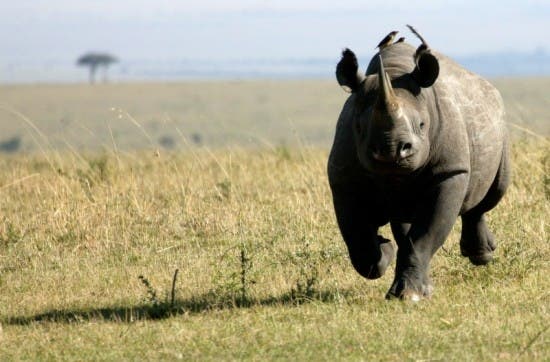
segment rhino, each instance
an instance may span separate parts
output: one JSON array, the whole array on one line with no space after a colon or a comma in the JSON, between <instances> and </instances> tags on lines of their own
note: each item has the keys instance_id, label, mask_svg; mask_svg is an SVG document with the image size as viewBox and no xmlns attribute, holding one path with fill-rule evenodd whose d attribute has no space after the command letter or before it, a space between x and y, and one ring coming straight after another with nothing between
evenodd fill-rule
<instances>
[{"instance_id":1,"label":"rhino","mask_svg":"<svg viewBox=\"0 0 550 362\"><path fill-rule=\"evenodd\" d=\"M461 254L475 265L484 265L492 260L496 242L483 216L501 200L510 182L510 170L503 102L499 93L487 80L465 69L446 56L430 48L420 34L410 27L422 43L416 48L404 40L384 46L371 60L365 74L359 71L357 58L351 49L345 49L335 71L338 83L350 92L338 119L327 168L337 223L346 245L352 265L359 274L369 280L382 277L391 262L396 259L395 276L386 297L417 301L432 296L433 285L429 277L429 265L436 251L442 247L458 217L462 220L460 243ZM378 234L379 227L389 224L396 244Z\"/></svg>"}]
</instances>

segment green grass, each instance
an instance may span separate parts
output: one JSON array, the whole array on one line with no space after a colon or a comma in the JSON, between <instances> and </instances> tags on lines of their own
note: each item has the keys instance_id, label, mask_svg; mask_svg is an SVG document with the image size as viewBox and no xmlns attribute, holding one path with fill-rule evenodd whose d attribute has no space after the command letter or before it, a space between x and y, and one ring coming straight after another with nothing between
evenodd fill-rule
<instances>
[{"instance_id":1,"label":"green grass","mask_svg":"<svg viewBox=\"0 0 550 362\"><path fill-rule=\"evenodd\" d=\"M433 298L416 304L383 300L394 274L391 270L377 281L365 281L352 269L335 221L325 170L328 148L320 146L275 146L276 138L268 138L264 147L249 148L245 145L216 149L184 145L182 136L169 127L183 150L166 151L150 144L148 149L129 152L107 145L103 151L83 152L68 139L69 148L55 143L40 121L22 111L44 134L24 133L36 137L35 148L44 152L0 156L0 360L225 360L239 359L336 360L549 360L549 296L550 140L521 131L524 137L516 137L512 147L513 183L504 199L487 219L499 243L494 262L486 267L474 267L459 252L460 221L432 262L431 274L436 287ZM304 139L308 128L297 122L296 139ZM156 139L146 127L140 137ZM327 134L334 132L334 118L328 126ZM274 93L287 94L283 85ZM175 269L179 272L172 291Z\"/></svg>"}]
</instances>

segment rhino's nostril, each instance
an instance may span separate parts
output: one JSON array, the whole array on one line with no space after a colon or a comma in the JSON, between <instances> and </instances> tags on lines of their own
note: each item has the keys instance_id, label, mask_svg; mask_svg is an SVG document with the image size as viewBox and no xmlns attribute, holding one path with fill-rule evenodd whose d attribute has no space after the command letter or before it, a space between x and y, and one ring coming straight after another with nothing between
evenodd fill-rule
<instances>
[{"instance_id":1,"label":"rhino's nostril","mask_svg":"<svg viewBox=\"0 0 550 362\"><path fill-rule=\"evenodd\" d=\"M409 142L407 142L402 144L399 150L399 154L400 158L405 158L413 154L413 148L411 143Z\"/></svg>"}]
</instances>

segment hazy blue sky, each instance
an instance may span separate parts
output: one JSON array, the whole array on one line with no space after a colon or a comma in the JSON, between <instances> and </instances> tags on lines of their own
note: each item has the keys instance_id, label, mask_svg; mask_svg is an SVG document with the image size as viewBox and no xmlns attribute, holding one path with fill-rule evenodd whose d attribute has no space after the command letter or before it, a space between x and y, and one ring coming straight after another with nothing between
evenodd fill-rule
<instances>
[{"instance_id":1,"label":"hazy blue sky","mask_svg":"<svg viewBox=\"0 0 550 362\"><path fill-rule=\"evenodd\" d=\"M452 55L460 55L501 51L533 51L538 48L550 50L550 1L520 0L506 0L474 1L464 0L434 1L354 0L350 1L306 0L263 1L257 0L190 0L180 1L156 0L98 0L90 1L68 0L0 0L0 62L71 59L88 50L110 51L125 59L208 59L337 57L341 48L349 46L360 54L372 54L374 47L385 34L392 30L399 30L412 41L413 37L404 26L409 22L418 28L433 47Z\"/></svg>"}]
</instances>

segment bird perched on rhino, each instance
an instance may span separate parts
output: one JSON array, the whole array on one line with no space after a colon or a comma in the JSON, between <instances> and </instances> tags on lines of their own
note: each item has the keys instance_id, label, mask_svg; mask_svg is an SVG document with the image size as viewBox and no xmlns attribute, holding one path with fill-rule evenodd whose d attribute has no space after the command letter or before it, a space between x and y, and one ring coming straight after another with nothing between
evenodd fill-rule
<instances>
[{"instance_id":1,"label":"bird perched on rhino","mask_svg":"<svg viewBox=\"0 0 550 362\"><path fill-rule=\"evenodd\" d=\"M414 61L417 66L417 72L412 76L418 78L418 69L424 69L425 71L429 69L433 72L435 77L437 77L439 70L439 66L436 58L431 55L431 50L428 44L421 34L417 32L413 26L407 24L407 26L413 34L418 37L421 43L417 48L414 54ZM428 54L430 56L424 56Z\"/></svg>"},{"instance_id":2,"label":"bird perched on rhino","mask_svg":"<svg viewBox=\"0 0 550 362\"><path fill-rule=\"evenodd\" d=\"M416 50L414 57L415 57L415 62L426 52L430 52L430 48L429 46L423 37L416 30L413 26L407 24L407 26L411 31L411 32L417 36L422 43L423 44L420 44Z\"/></svg>"},{"instance_id":3,"label":"bird perched on rhino","mask_svg":"<svg viewBox=\"0 0 550 362\"><path fill-rule=\"evenodd\" d=\"M394 44L400 43L404 42L405 38L406 37L400 37L397 41L396 40Z\"/></svg>"},{"instance_id":4,"label":"bird perched on rhino","mask_svg":"<svg viewBox=\"0 0 550 362\"><path fill-rule=\"evenodd\" d=\"M398 33L398 31L392 31L382 39L382 41L375 47L381 50L390 45L391 43L392 45L393 40Z\"/></svg>"}]
</instances>

